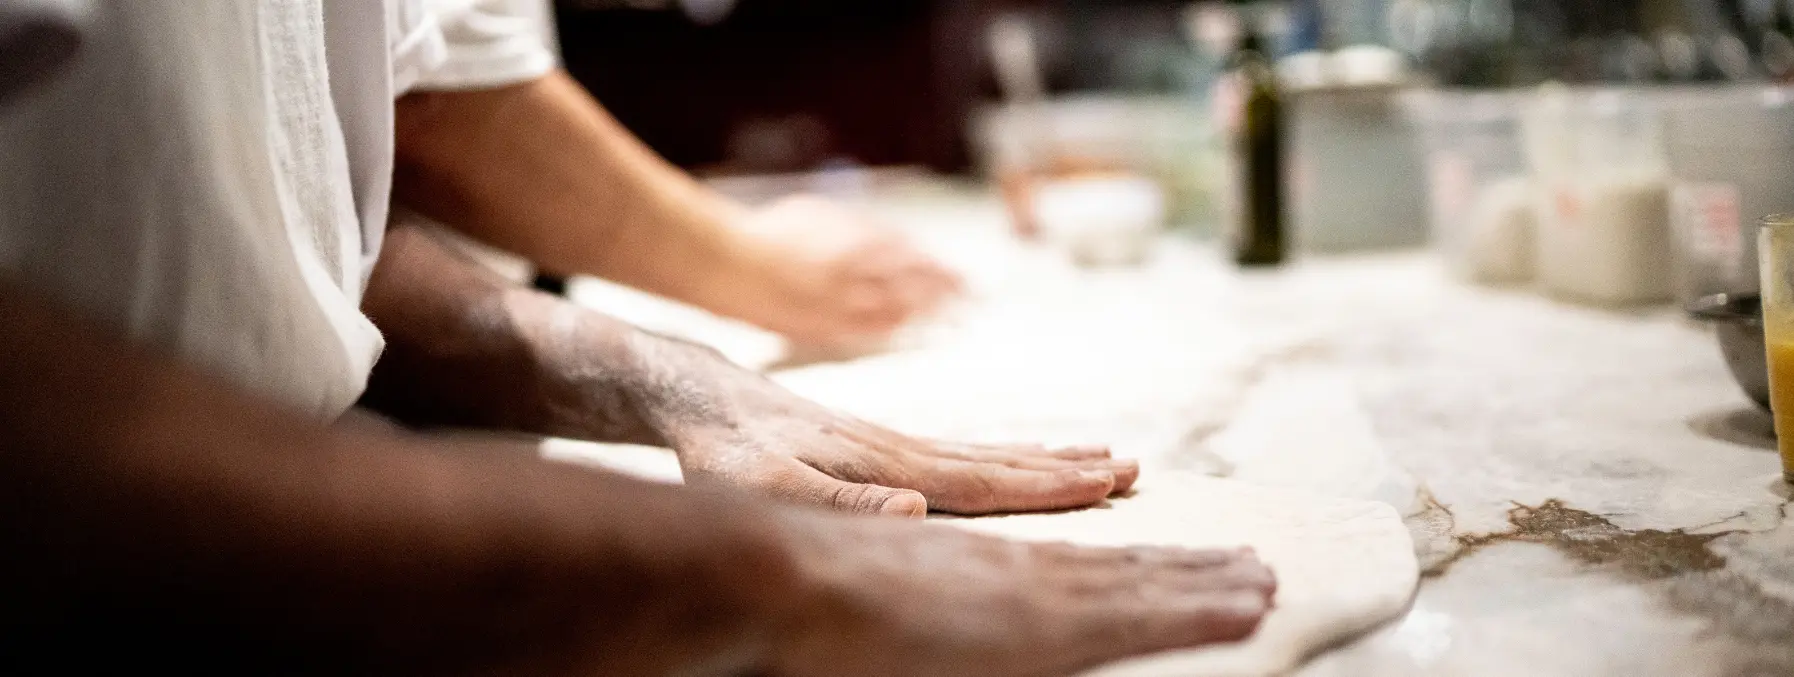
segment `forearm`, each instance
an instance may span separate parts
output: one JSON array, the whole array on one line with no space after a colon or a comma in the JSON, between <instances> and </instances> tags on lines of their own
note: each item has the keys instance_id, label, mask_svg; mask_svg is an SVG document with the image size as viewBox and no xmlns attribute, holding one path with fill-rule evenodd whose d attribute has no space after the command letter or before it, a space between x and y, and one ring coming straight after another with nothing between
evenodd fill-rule
<instances>
[{"instance_id":1,"label":"forearm","mask_svg":"<svg viewBox=\"0 0 1794 677\"><path fill-rule=\"evenodd\" d=\"M715 422L728 375L743 371L709 348L648 332L557 297L513 285L442 245L427 229L399 225L390 230L362 307L386 338L387 346L372 375L363 404L412 424L490 428L599 441L669 446L681 429ZM698 383L716 383L700 393Z\"/></svg>"},{"instance_id":2,"label":"forearm","mask_svg":"<svg viewBox=\"0 0 1794 677\"><path fill-rule=\"evenodd\" d=\"M695 663L752 655L783 619L794 590L784 551L765 509L737 499L661 487L499 453L450 453L413 438L329 428L302 420L63 318L59 310L0 285L0 332L9 347L0 357L0 525L10 586L0 594L8 661L78 639L102 646L158 647L132 659L154 663L327 673L554 672L664 674ZM58 654L59 665L84 658Z\"/></svg>"},{"instance_id":3,"label":"forearm","mask_svg":"<svg viewBox=\"0 0 1794 677\"><path fill-rule=\"evenodd\" d=\"M562 71L531 82L493 90L414 94L398 102L398 166L395 192L403 202L478 239L525 256L555 273L595 275L670 297L705 305L711 293L691 271L715 269L736 258L728 225L742 217L742 207L699 184L644 146Z\"/></svg>"},{"instance_id":4,"label":"forearm","mask_svg":"<svg viewBox=\"0 0 1794 677\"><path fill-rule=\"evenodd\" d=\"M391 228L362 307L387 339L387 347L373 372L363 404L412 424L490 428L609 441L659 445L665 442L644 415L641 394L651 366L638 359L633 328L560 299L512 285L442 245L431 233L414 225Z\"/></svg>"}]
</instances>

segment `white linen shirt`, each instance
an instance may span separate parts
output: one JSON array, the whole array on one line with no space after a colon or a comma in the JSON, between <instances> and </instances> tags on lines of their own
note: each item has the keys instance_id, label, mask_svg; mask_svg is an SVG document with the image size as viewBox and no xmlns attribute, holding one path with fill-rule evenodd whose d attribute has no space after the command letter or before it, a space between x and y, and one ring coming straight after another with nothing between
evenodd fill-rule
<instances>
[{"instance_id":1,"label":"white linen shirt","mask_svg":"<svg viewBox=\"0 0 1794 677\"><path fill-rule=\"evenodd\" d=\"M337 416L358 398L384 341L358 307L388 219L393 153L393 99L458 69L454 42L480 36L478 5L434 7L435 0L0 0L0 33L6 28L7 5L71 23L80 47L60 70L0 104L0 271L105 325L320 419ZM524 56L503 63L482 58L483 87L536 78L554 64L539 38L532 49L515 41L508 48ZM78 10L45 13L41 8L58 5Z\"/></svg>"}]
</instances>

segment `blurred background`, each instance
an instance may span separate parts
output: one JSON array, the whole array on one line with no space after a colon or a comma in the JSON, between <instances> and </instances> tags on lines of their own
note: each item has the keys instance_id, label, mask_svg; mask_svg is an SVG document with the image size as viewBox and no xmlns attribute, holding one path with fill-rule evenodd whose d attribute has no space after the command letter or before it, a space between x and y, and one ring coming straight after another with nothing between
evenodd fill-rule
<instances>
[{"instance_id":1,"label":"blurred background","mask_svg":"<svg viewBox=\"0 0 1794 677\"><path fill-rule=\"evenodd\" d=\"M1219 231L1231 195L1227 76L1244 34L1258 34L1275 65L1284 107L1286 213L1299 249L1312 253L1434 245L1463 277L1493 284L1535 283L1564 297L1600 303L1660 302L1756 285L1751 229L1758 215L1794 209L1794 119L1780 85L1794 78L1794 0L1299 0L1243 3L1121 0L558 0L556 18L567 68L627 125L667 158L708 178L900 167L1002 188L1022 178L1096 170L1146 179L1165 227L1207 237ZM1551 227L1557 220L1589 224L1571 237Z\"/></svg>"}]
</instances>

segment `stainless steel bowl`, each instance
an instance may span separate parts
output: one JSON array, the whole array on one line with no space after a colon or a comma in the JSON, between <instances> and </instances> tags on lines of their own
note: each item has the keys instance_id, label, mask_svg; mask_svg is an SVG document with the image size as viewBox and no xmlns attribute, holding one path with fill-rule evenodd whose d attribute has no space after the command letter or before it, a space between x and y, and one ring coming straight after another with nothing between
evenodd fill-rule
<instances>
[{"instance_id":1,"label":"stainless steel bowl","mask_svg":"<svg viewBox=\"0 0 1794 677\"><path fill-rule=\"evenodd\" d=\"M1702 298L1687 308L1690 315L1715 326L1721 350L1733 378L1750 398L1766 410L1770 408L1770 390L1759 294L1717 294Z\"/></svg>"}]
</instances>

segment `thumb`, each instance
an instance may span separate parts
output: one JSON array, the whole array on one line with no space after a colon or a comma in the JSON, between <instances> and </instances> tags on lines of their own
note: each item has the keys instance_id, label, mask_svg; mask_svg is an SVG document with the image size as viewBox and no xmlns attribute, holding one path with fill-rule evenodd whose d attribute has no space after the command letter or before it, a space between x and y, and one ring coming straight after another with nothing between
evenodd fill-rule
<instances>
[{"instance_id":1,"label":"thumb","mask_svg":"<svg viewBox=\"0 0 1794 677\"><path fill-rule=\"evenodd\" d=\"M810 471L801 479L805 486L798 490L798 499L802 502L829 508L839 512L863 515L883 515L916 519L924 517L927 511L927 500L917 491L866 484L844 482L811 468L805 468Z\"/></svg>"}]
</instances>

